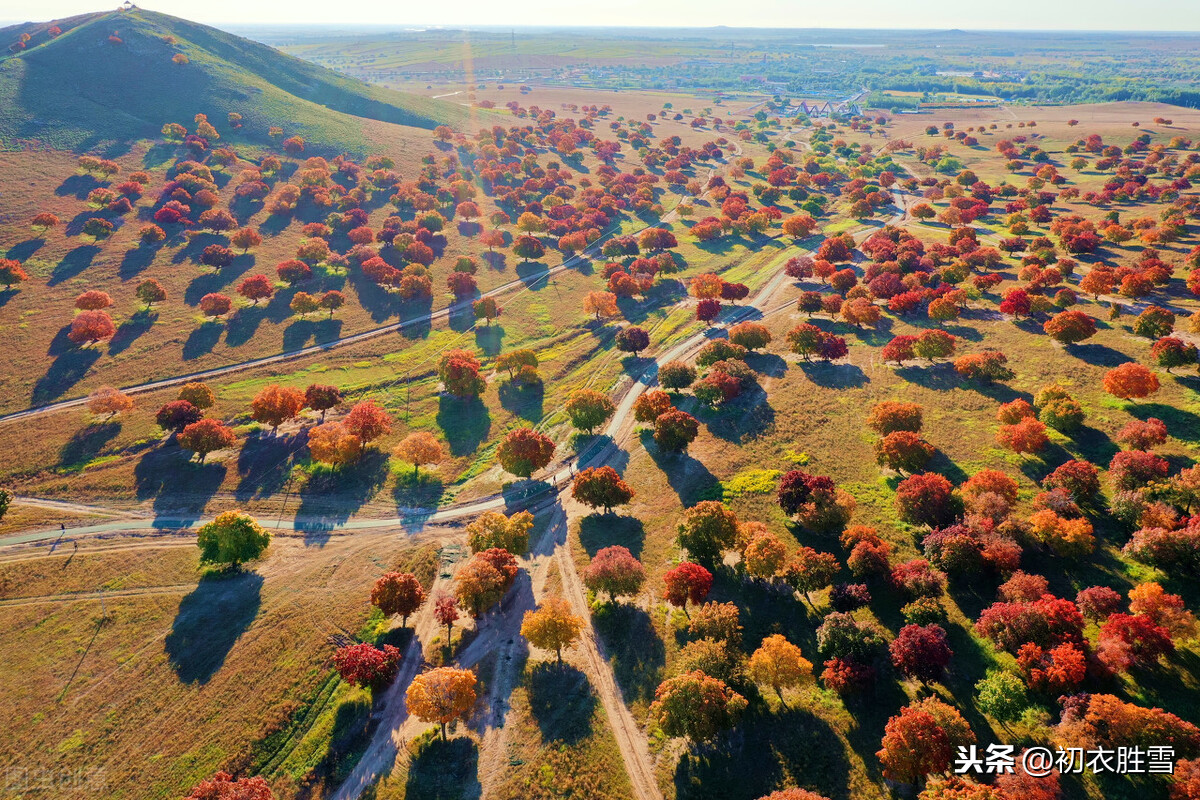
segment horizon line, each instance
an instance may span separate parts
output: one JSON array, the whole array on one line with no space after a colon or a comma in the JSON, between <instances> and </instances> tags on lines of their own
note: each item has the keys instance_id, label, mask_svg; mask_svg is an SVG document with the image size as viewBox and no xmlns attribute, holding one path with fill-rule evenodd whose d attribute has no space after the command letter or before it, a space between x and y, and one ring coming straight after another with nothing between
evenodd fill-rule
<instances>
[{"instance_id":1,"label":"horizon line","mask_svg":"<svg viewBox=\"0 0 1200 800\"><path fill-rule=\"evenodd\" d=\"M802 27L716 24L712 25L668 25L664 24L620 25L568 23L524 24L511 25L502 23L468 25L440 22L354 22L338 21L276 22L227 20L204 22L192 18L178 17L214 27L309 28L324 28L333 31L359 29L406 29L413 28L455 30L540 30L563 29L600 30L763 31L884 32L980 33L987 34L1017 33L1078 34L1105 34L1118 35L1141 34L1168 36L1200 35L1200 29L1086 28L1005 28L948 26L944 27L863 27L807 26ZM62 17L45 20L22 20L0 19L0 27L5 27L54 21ZM166 12L137 8L166 16L175 16ZM120 12L114 10L93 12L103 14Z\"/></svg>"}]
</instances>

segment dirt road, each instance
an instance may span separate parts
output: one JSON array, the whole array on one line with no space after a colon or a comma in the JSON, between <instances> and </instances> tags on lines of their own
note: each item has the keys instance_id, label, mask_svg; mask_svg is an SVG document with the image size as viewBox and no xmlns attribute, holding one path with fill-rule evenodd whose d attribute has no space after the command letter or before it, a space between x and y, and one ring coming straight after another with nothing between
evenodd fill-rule
<instances>
[{"instance_id":1,"label":"dirt road","mask_svg":"<svg viewBox=\"0 0 1200 800\"><path fill-rule=\"evenodd\" d=\"M587 665L587 670L603 706L626 767L636 800L662 800L646 738L626 705L600 641L591 623L591 611L586 600L586 593L568 546L564 544L556 550L555 556L563 586L565 598L571 604L573 611L587 621L587 627L581 639L581 646ZM576 510L577 506L570 504L569 508Z\"/></svg>"}]
</instances>

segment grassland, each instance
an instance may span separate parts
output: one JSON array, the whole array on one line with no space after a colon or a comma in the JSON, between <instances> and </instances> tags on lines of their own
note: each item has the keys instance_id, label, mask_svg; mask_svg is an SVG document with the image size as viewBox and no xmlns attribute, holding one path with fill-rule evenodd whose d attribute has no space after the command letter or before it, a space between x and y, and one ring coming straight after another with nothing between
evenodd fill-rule
<instances>
[{"instance_id":1,"label":"grassland","mask_svg":"<svg viewBox=\"0 0 1200 800\"><path fill-rule=\"evenodd\" d=\"M927 686L884 673L873 695L845 699L815 686L777 699L745 687L752 706L734 734L708 746L666 739L646 717L657 685L678 670L687 618L661 601L662 574L683 557L674 539L681 512L702 499L724 499L743 520L761 520L786 541L846 556L835 538L807 535L785 517L774 502L774 479L795 464L833 478L858 500L854 522L876 526L903 559L918 554L916 530L897 522L893 504L898 476L876 467L865 413L879 399L909 399L925 407L926 437L939 451L931 467L957 484L981 469L1002 469L1021 483L1018 516L1029 513L1040 479L1069 457L1108 463L1115 433L1130 419L1162 418L1173 437L1159 450L1177 468L1196 461L1200 412L1195 375L1161 375L1164 389L1150 402L1123 403L1104 395L1099 378L1116 363L1148 361L1148 340L1131 335L1128 316L1105 322L1107 307L1083 297L1079 308L1097 318L1100 331L1089 343L1065 348L1049 341L1036 321L1007 319L993 309L1003 290L1020 284L1012 258L998 269L1005 281L989 294L974 294L962 318L946 326L966 353L992 346L1006 352L1017 377L1001 384L966 383L946 364L884 365L878 351L892 336L930 328L928 320L887 315L875 329L857 328L819 313L809 321L848 338L850 356L834 364L802 362L783 347L786 331L807 318L789 304L801 289L828 289L815 282L783 285L763 306L774 345L746 360L757 378L743 398L717 411L684 394L675 399L701 422L701 435L684 456L660 453L645 431L627 427L612 461L638 493L620 516L590 515L570 507L570 552L581 569L602 546L624 544L647 566L649 584L634 602L594 606L591 620L624 700L651 743L661 791L668 800L715 797L750 800L781 786L803 785L836 799L890 797L875 755L887 719L910 699L935 693L959 707L982 741L1044 741L1049 717L1037 712L1010 731L978 709L973 686L989 667L1013 665L973 631L972 622L994 597L995 585L950 583L947 626L956 658L946 680ZM80 757L102 765L117 797L174 795L220 767L265 774L281 797L324 796L351 771L371 734L372 697L335 679L327 661L333 644L353 638L407 642L365 604L369 582L390 567L418 568L429 585L436 561L397 532L340 535L316 527L278 540L255 573L201 574L189 538L113 542L47 552L25 548L0 564L0 601L14 617L0 638L1 712L14 721L5 761L33 751L40 766ZM616 324L586 320L581 298L604 285L598 257L547 279L533 277L557 255L533 264L481 259L480 290L520 278L497 321L484 326L462 315L400 334L211 380L219 401L209 414L232 424L242 445L198 463L163 438L150 416L175 390L139 394L137 410L106 421L75 408L5 426L4 480L22 493L156 514L206 516L222 508L337 521L483 497L511 483L494 461L495 443L507 429L534 426L556 439L561 457L596 441L572 431L561 409L571 392L584 386L612 393L650 363L615 349ZM261 312L248 305L215 331L195 310L200 292L229 289L239 277L291 256L305 218L288 221L232 270L209 273L190 263L205 235L169 243L131 273L125 262L136 250L130 223L87 259L77 232L30 237L24 221L41 209L71 217L93 186L64 152L0 155L0 169L30 183L30 192L0 198L0 246L26 263L35 280L5 297L3 338L14 360L0 380L3 409L246 359L362 330L434 308L402 309L336 269L319 274L320 288L349 288L350 301L331 322L293 318L285 288ZM501 705L479 711L448 745L422 734L408 739L393 770L371 790L377 799L469 796L622 798L635 796L587 663L575 652L562 669L522 652L510 660L498 650L477 662L485 689L515 681ZM1025 130L1078 189L1098 188L1108 177L1092 170L1067 171L1065 146L1081 133L1126 145L1138 120L1158 144L1200 131L1200 116L1156 105L945 112L959 127L996 124L975 148L950 142L950 153L990 182L1027 180L1031 171L1009 174L993 143L1017 132L1017 114L1039 124ZM679 266L641 300L621 301L621 318L649 329L653 354L702 331L685 291L688 280L706 271L759 288L800 248L780 236L734 236L702 245L686 233L692 221L667 215ZM395 429L356 464L333 471L306 456L307 415L272 434L248 415L249 400L269 382L301 387L313 381L340 385L352 399L370 396L392 413ZM711 599L737 602L749 651L770 633L783 633L816 662L815 630L829 601L818 593L813 609L794 596L745 578L733 560L718 572ZM1184 576L1160 575L1121 556L1126 530L1097 514L1098 552L1079 562L1029 552L1026 567L1043 572L1061 597L1098 582L1122 590L1153 577L1194 605L1200 599ZM1065 384L1087 412L1086 426L1029 458L995 446L996 408L1052 381ZM1194 641L1159 670L1113 680L1099 688L1200 721ZM131 333L82 357L61 343L75 293L102 287L120 298L115 314ZM479 401L458 401L442 393L433 366L446 349L466 345L483 358L490 385ZM418 478L386 454L413 430L440 430L450 457ZM538 351L541 388L519 390L492 371L495 355L522 346ZM138 322L130 281L159 277L177 301ZM796 130L769 121L738 148L757 164ZM143 141L121 157L123 172L149 165L156 183L168 179L165 150ZM1145 794L1142 784L1068 781L1069 798L1124 798ZM902 625L899 595L879 585L868 615L893 637ZM885 140L838 125L838 164L846 166ZM382 124L381 141L406 142L398 170L419 172L428 143ZM888 138L941 143L923 132L931 117L902 117L886 126ZM19 505L5 522L5 532L47 526L63 517ZM698 144L717 135L674 120L656 122L653 134ZM1160 299L1182 317L1199 307L1177 276ZM442 252L484 254L469 230L450 225ZM821 220L825 235L857 228L840 198ZM614 112L639 119L661 98L647 93ZM766 176L755 168L738 178L721 163L732 189L749 191ZM946 241L946 226L904 222L927 243ZM1093 258L1127 264L1139 248L1107 246ZM458 654L495 620L457 628ZM935 174L908 149L895 158L922 178ZM1121 218L1158 214L1156 204L1122 205ZM647 214L621 218L626 233L659 219ZM1097 217L1096 209L1059 202L1055 211ZM1178 261L1191 245L1190 236L1162 249ZM566 579L551 568L544 592L560 593ZM669 211L679 194L658 187L654 199ZM419 537L459 541L461 532L433 529ZM369 207L372 228L392 212L380 203ZM717 202L701 199L695 217L717 213ZM432 267L439 292L451 258ZM269 216L257 211L243 219L271 230ZM589 156L576 172L591 177L600 167ZM1000 227L989 219L977 227L993 240ZM445 658L436 640L425 647L429 660ZM1171 127L1146 124L1157 115L1174 116ZM786 197L776 204L785 215L797 209Z\"/></svg>"},{"instance_id":2,"label":"grassland","mask_svg":"<svg viewBox=\"0 0 1200 800\"><path fill-rule=\"evenodd\" d=\"M897 334L918 333L931 323L890 317L877 329L859 329L819 314L811 318L788 309L763 320L779 343L790 328L805 319L848 338L851 355L839 364L806 363L772 345L772 353L749 358L761 390L721 412L684 403L703 423L700 437L683 457L660 454L645 436L630 439L625 476L640 494L620 519L586 518L576 529L576 557L582 567L599 548L617 543L631 548L657 579L683 557L673 542L681 512L701 499L723 498L741 519L762 520L793 544L804 544L846 558L836 539L804 533L778 510L771 476L802 463L807 471L832 477L858 500L854 522L877 527L904 558L920 556L915 530L897 521L893 502L899 476L876 466L865 414L880 399L916 401L925 409L926 437L938 450L931 468L957 484L983 469L998 469L1018 479L1021 489L1018 515L1029 512L1040 481L1057 465L1074 457L1105 465L1118 449L1112 438L1128 421L1156 416L1166 420L1172 437L1159 451L1176 467L1197 462L1200 384L1194 373L1160 376L1164 386L1151 402L1123 402L1103 393L1100 378L1112 366L1129 361L1146 363L1151 341L1131 333L1132 316L1145 304L1135 304L1119 319L1106 322L1108 302L1082 298L1081 309L1098 319L1099 333L1086 344L1063 347L1042 335L1040 324L1013 321L996 314L992 303L1017 280L1014 260L999 269L1006 282L981 298L947 329L960 339L960 352L992 347L1006 353L1017 377L1003 384L964 383L947 364L882 364L877 348ZM947 679L934 687L888 678L867 698L843 701L820 689L804 690L781 707L771 698L753 700L748 718L722 747L683 751L664 746L659 783L666 797L757 797L784 781L836 797L889 797L874 755L887 718L904 703L932 692L957 705L983 741L1045 741L1045 723L1032 722L1012 731L976 707L973 686L991 668L1013 664L974 632L972 623L995 596L994 583L950 583L948 624L955 660ZM613 650L614 670L632 707L644 714L654 687L676 667L685 619L656 598L662 585L651 578L645 610L625 608L617 619L601 607L595 622ZM1129 531L1100 513L1092 518L1100 543L1096 555L1084 563L1027 553L1027 567L1048 576L1053 593L1067 598L1089 585L1109 585L1123 592L1145 580L1157 580L1193 604L1199 599L1188 576L1151 571L1120 554ZM1049 448L1037 456L1018 456L995 445L999 403L1032 396L1042 385L1061 383L1081 402L1087 415L1084 427L1069 435L1053 433ZM782 633L811 653L821 616L730 569L718 572L712 600L736 602L742 613L747 653L767 634ZM1119 679L1104 687L1129 701L1171 709L1189 721L1200 718L1194 672L1198 651L1191 641L1162 669ZM1103 131L1106 139L1131 138L1129 123L1163 114L1163 107L1134 105L1112 109L1070 108L1035 112L1039 144L1055 155L1075 137L1065 120L1091 118L1081 129ZM1146 783L1088 778L1063 782L1069 797L1142 797ZM904 623L896 612L903 600L877 587L871 617L893 636ZM962 159L986 180L1012 179L990 149L979 148ZM1200 306L1175 280L1163 304L1183 319ZM1125 264L1139 247L1108 247L1093 259ZM806 737L828 743L820 752L787 749L778 743ZM926 241L940 241L947 229L935 224L908 228ZM1149 128L1157 140L1195 129L1194 118L1167 129ZM1105 177L1086 169L1070 179L1085 190ZM784 288L770 308L817 283ZM1153 212L1135 205L1121 210L1122 219ZM1185 242L1164 248L1176 260L1191 246ZM749 752L759 754L752 773L743 768Z\"/></svg>"},{"instance_id":3,"label":"grassland","mask_svg":"<svg viewBox=\"0 0 1200 800\"><path fill-rule=\"evenodd\" d=\"M460 122L466 118L459 107L372 87L253 42L177 18L141 9L93 15L67 27L56 39L34 26L28 48L0 59L0 141L9 147L38 143L63 150L120 152L131 142L154 135L167 122L190 119L198 110L220 120L232 111L243 114L242 138L263 143L269 127L277 124L336 152L365 153L372 143L355 117L429 129L438 124ZM26 31L19 26L3 30L11 39ZM174 63L175 55L185 56L187 63Z\"/></svg>"},{"instance_id":4,"label":"grassland","mask_svg":"<svg viewBox=\"0 0 1200 800\"><path fill-rule=\"evenodd\" d=\"M242 769L252 764L284 789L326 780L361 737L371 705L369 693L341 684L328 664L334 644L369 628L365 591L380 570L399 565L419 571L429 553L396 536L337 538L318 550L295 538L276 538L268 557L254 572L223 574L198 569L196 548L187 540L146 547L127 540L7 557L0 566L0 599L8 621L2 637L3 705L10 733L0 758L10 768L68 773L88 764L93 789L109 797L169 797L219 768ZM64 796L81 796L88 786L70 786Z\"/></svg>"}]
</instances>

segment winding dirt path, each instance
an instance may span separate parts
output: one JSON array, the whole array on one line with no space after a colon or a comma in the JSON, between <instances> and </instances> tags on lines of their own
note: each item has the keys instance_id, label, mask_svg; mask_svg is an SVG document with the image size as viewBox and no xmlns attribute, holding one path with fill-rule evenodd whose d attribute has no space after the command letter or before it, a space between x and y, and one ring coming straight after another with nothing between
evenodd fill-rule
<instances>
[{"instance_id":1,"label":"winding dirt path","mask_svg":"<svg viewBox=\"0 0 1200 800\"><path fill-rule=\"evenodd\" d=\"M776 313L795 304L794 298L769 310L762 308L788 279L780 266L746 305L736 307L719 325L696 333L661 353L636 377L621 380L616 387L617 409L604 432L609 437L607 445L595 452L585 451L577 460L554 464L542 480L555 487L570 481L575 471L591 464L602 464L617 446L617 436L631 418L632 408L638 397L656 384L659 366L673 360L685 359L717 335L720 330L749 318ZM113 521L62 529L41 529L0 537L0 546L32 543L49 539L131 531L159 531L174 534L183 529L195 529L211 520L194 515L148 517L142 513L34 498L16 497L14 503L61 508L66 511L124 517ZM334 521L322 517L296 516L260 520L262 526L279 531L304 531L319 527L328 534L353 530L406 528L417 522L426 524L453 521L488 511L513 507L504 495L493 495L464 504L438 509L411 509L402 516ZM548 488L541 495L529 498L526 507L533 512L552 503L557 492ZM907 218L905 193L893 192L897 202L896 213L886 224L903 224ZM877 226L867 226L853 234L857 238L864 238L877 230Z\"/></svg>"},{"instance_id":2,"label":"winding dirt path","mask_svg":"<svg viewBox=\"0 0 1200 800\"><path fill-rule=\"evenodd\" d=\"M616 387L620 402L606 430L609 442L596 452L580 455L578 464L558 464L544 480L555 488L530 501L529 510L542 511L557 505L553 518L524 565L523 577L501 603L502 610L484 618L477 637L459 654L459 663L470 667L489 653L500 652L492 684L493 700L507 695L516 679L514 649L524 611L533 608L544 587L546 571L551 559L558 567L567 601L590 624L581 644L587 668L612 727L637 800L662 800L644 735L625 704L608 661L590 623L590 608L567 543L568 517L560 502L566 499L572 473L588 464L606 463L631 419L632 406L638 397L656 384L658 368L666 362L688 357L717 335L718 330L748 318L776 313L794 305L794 299L768 310L763 307L787 280L781 265L746 305L737 308L718 326L701 331L664 351L639 376ZM439 631L430 601L413 620L414 634L406 649L397 678L384 695L376 733L353 772L333 796L333 800L355 800L392 768L402 743L425 727L408 718L403 695L424 664L423 647ZM400 529L418 519L429 523L456 519L507 506L502 495L457 506L386 519L353 520L329 526L329 533L361 529ZM168 528L173 519L130 518L77 528L29 533L0 540L0 546L33 542L48 538L134 530L158 529L176 536L178 528ZM484 719L480 775L490 788L502 764L505 737L498 708L490 708ZM202 375L221 374L325 350L449 314L449 308L421 319L398 323L331 343L210 371ZM315 521L296 517L262 521L269 528L301 530ZM4 421L81 403L79 399L3 417ZM888 223L904 224L906 198L896 191L897 213ZM139 392L196 378L199 374L142 385ZM62 509L103 513L95 507L62 502ZM431 597L448 588L449 578L439 577L430 591ZM16 502L44 505L57 502L20 497ZM177 520L182 528L197 528L203 520ZM854 233L856 238L870 235L878 228L872 225ZM569 268L567 263L544 273L548 274ZM150 536L140 545L157 544ZM167 591L177 587L151 587ZM28 598L48 602L52 598Z\"/></svg>"},{"instance_id":3,"label":"winding dirt path","mask_svg":"<svg viewBox=\"0 0 1200 800\"><path fill-rule=\"evenodd\" d=\"M404 652L396 678L384 694L375 734L355 768L334 794L331 800L356 800L366 788L375 784L395 763L398 751L404 740L398 733L409 719L404 696L413 679L421 672L425 663L423 653L425 643L431 640L441 628L434 616L434 603L430 601L424 604L413 621L413 634ZM442 578L440 573L427 595L431 598L449 589L450 578Z\"/></svg>"},{"instance_id":4,"label":"winding dirt path","mask_svg":"<svg viewBox=\"0 0 1200 800\"><path fill-rule=\"evenodd\" d=\"M321 343L211 369L189 373L119 388L126 394L141 394L190 382L204 380L304 357L363 342L389 334L447 319L456 311L468 308L477 298L471 298L425 314ZM568 270L591 256L588 251L598 253L607 240L616 236L630 235L635 236L646 229L657 226L676 217L678 205L693 199L690 195L680 195L677 204L658 220L652 223L647 222L627 234L621 232L619 223L612 223L601 237L578 254L566 258L560 264L520 278L516 278L481 294L480 297L500 297L514 291L524 291L539 282ZM0 415L0 424L84 405L88 398L84 396ZM709 177L716 173L717 167L709 169ZM737 155L742 150L735 145Z\"/></svg>"},{"instance_id":5,"label":"winding dirt path","mask_svg":"<svg viewBox=\"0 0 1200 800\"><path fill-rule=\"evenodd\" d=\"M636 800L662 800L646 738L625 703L611 666L591 622L591 610L587 603L585 590L568 547L565 543L556 550L555 558L562 581L565 598L571 605L574 612L586 620L587 626L580 643L587 665L587 671L596 688L624 762Z\"/></svg>"},{"instance_id":6,"label":"winding dirt path","mask_svg":"<svg viewBox=\"0 0 1200 800\"><path fill-rule=\"evenodd\" d=\"M385 693L381 704L382 712L373 738L355 768L330 800L356 800L363 792L392 770L400 749L406 742L428 728L428 724L409 717L404 698L408 687L424 666L424 643L431 641L440 629L433 615L434 602L427 602L414 620L414 634L405 652L397 677ZM507 643L521 641L519 631L524 612L536 606L535 592L544 587L546 567L559 537L565 537L565 528L561 519L556 515L524 561L518 579L498 606L478 621L477 635L457 656L457 666L470 668L492 652L500 654L488 695L494 700L515 682L514 666L522 659L502 657L513 654ZM503 745L491 746L497 737L495 727L487 725L497 709L489 702L488 715L483 722L485 743L489 745L489 751L503 752ZM432 598L442 591L449 591L452 578L440 576L427 595Z\"/></svg>"}]
</instances>

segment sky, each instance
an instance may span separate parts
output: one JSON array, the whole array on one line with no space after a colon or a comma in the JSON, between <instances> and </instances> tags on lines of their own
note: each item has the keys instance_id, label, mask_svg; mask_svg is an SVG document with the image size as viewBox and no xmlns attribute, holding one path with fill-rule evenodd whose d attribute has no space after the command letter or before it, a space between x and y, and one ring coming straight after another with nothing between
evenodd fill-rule
<instances>
[{"instance_id":1,"label":"sky","mask_svg":"<svg viewBox=\"0 0 1200 800\"><path fill-rule=\"evenodd\" d=\"M459 0L437 3L408 0L338 0L329 3L298 0L156 0L139 6L217 26L275 23L327 24L342 27L354 24L390 25L399 27L429 25L464 26L510 26L548 25L563 26L707 26L813 28L854 28L1106 30L1200 31L1200 4L1192 0L970 0L819 0L604 0L600 2L564 2L560 0ZM0 0L0 22L45 20L110 8L114 0Z\"/></svg>"}]
</instances>

